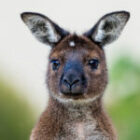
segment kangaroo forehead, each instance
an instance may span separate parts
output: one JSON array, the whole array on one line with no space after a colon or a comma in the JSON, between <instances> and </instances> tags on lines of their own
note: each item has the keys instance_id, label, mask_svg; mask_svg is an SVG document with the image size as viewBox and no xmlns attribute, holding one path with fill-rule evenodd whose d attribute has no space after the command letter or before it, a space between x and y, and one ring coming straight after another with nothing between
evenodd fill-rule
<instances>
[{"instance_id":1,"label":"kangaroo forehead","mask_svg":"<svg viewBox=\"0 0 140 140\"><path fill-rule=\"evenodd\" d=\"M64 39L59 42L61 43L57 43L59 44L54 48L58 48L61 49L65 47L66 49L66 47L70 48L85 47L89 49L93 49L93 48L98 46L92 41L86 37L84 36L80 36L73 34L75 35L70 35L65 37Z\"/></svg>"},{"instance_id":2,"label":"kangaroo forehead","mask_svg":"<svg viewBox=\"0 0 140 140\"><path fill-rule=\"evenodd\" d=\"M83 36L72 35L68 35L70 36L65 37L61 42L56 45L56 47L54 47L51 53L51 55L57 56L58 54L61 55L65 54L65 53L69 54L68 53L70 54L70 52L76 55L76 53L81 53L81 55L88 54L89 54L89 51L91 55L102 55L103 51L100 47L93 42L87 38Z\"/></svg>"}]
</instances>

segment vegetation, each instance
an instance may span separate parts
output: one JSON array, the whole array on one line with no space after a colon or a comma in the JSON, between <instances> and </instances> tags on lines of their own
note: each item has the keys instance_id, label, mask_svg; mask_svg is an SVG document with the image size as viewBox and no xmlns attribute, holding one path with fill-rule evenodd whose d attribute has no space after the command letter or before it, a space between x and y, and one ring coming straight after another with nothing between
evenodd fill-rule
<instances>
[{"instance_id":1,"label":"vegetation","mask_svg":"<svg viewBox=\"0 0 140 140\"><path fill-rule=\"evenodd\" d=\"M140 132L139 134L140 128L140 92L140 64L135 63L131 61L127 58L120 58L114 65L110 71L110 81L109 85L108 90L111 94L111 101L113 102L107 103L107 108L110 115L117 129L119 137L119 140L140 140ZM35 115L33 112L33 110L27 102L25 98L18 96L22 94L20 92L15 89L8 83L3 82L3 80L0 80L0 139L3 140L27 140L29 139L29 135L33 126L35 122Z\"/></svg>"},{"instance_id":2,"label":"vegetation","mask_svg":"<svg viewBox=\"0 0 140 140\"><path fill-rule=\"evenodd\" d=\"M114 98L116 98L112 104L110 105L108 105L108 110L114 122L116 127L117 127L117 131L119 135L119 140L140 140L140 132L139 134L140 128L140 82L140 65L137 64L131 61L131 60L126 57L118 60L113 67L110 74L111 79L110 83L111 83L110 87L109 87L112 93Z\"/></svg>"},{"instance_id":3,"label":"vegetation","mask_svg":"<svg viewBox=\"0 0 140 140\"><path fill-rule=\"evenodd\" d=\"M17 91L17 90L12 88L8 83L4 83L3 81L0 81L0 139L3 140L27 140L29 139L29 135L34 123L34 114L31 108L23 97L23 94L21 98L16 95L18 95L22 94Z\"/></svg>"}]
</instances>

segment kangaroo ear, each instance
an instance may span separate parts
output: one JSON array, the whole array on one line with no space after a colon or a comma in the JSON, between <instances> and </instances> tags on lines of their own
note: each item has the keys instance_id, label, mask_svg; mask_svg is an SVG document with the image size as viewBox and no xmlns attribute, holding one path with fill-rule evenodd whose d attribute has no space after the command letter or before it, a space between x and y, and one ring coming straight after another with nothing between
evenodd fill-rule
<instances>
[{"instance_id":1,"label":"kangaroo ear","mask_svg":"<svg viewBox=\"0 0 140 140\"><path fill-rule=\"evenodd\" d=\"M53 22L47 17L43 15L36 13L26 12L21 14L21 17L24 22L28 27L31 31L34 36L40 41L42 42L50 45L53 46L57 43L64 37L70 33L61 28L56 24Z\"/></svg>"},{"instance_id":2,"label":"kangaroo ear","mask_svg":"<svg viewBox=\"0 0 140 140\"><path fill-rule=\"evenodd\" d=\"M117 39L121 33L128 20L130 16L129 12L123 11L118 11L120 12L116 12L110 13L102 17L92 29L85 33L83 34L86 36L91 39L95 42L101 46L103 46L107 44L111 43Z\"/></svg>"}]
</instances>

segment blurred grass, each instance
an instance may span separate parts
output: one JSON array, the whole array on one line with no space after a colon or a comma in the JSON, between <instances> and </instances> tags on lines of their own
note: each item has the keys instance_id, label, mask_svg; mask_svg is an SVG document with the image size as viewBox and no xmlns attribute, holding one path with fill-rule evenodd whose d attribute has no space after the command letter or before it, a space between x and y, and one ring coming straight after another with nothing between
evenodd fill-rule
<instances>
[{"instance_id":1,"label":"blurred grass","mask_svg":"<svg viewBox=\"0 0 140 140\"><path fill-rule=\"evenodd\" d=\"M117 128L118 133L119 137L119 140L140 140L140 108L140 95L138 94L134 94L136 95L132 95L128 97L119 101L115 104L114 104L110 107L108 109L113 120L116 128Z\"/></svg>"},{"instance_id":2,"label":"blurred grass","mask_svg":"<svg viewBox=\"0 0 140 140\"><path fill-rule=\"evenodd\" d=\"M138 63L133 62L130 58L131 57L122 57L117 60L112 67L109 74L110 76L110 81L108 91L110 92L112 102L107 104L107 108L110 115L114 123L117 130L119 136L119 140L140 140L140 64ZM33 110L30 106L27 101L19 91L13 87L10 83L6 82L4 82L1 77L0 82L0 140L28 140L29 138L30 133L35 123L35 114Z\"/></svg>"},{"instance_id":3,"label":"blurred grass","mask_svg":"<svg viewBox=\"0 0 140 140\"><path fill-rule=\"evenodd\" d=\"M5 83L1 77L0 82L0 140L28 140L32 128L34 124L35 119L33 111L27 102L26 99L23 98L23 94L21 98L18 96L16 96L21 94L9 84L8 83L8 82Z\"/></svg>"},{"instance_id":4,"label":"blurred grass","mask_svg":"<svg viewBox=\"0 0 140 140\"><path fill-rule=\"evenodd\" d=\"M110 90L115 98L116 98L116 101L112 102L112 104L107 106L109 112L112 119L113 120L119 136L119 140L140 140L140 64L134 63L130 58L126 57L123 57L118 60L117 61L112 68L111 72L110 73Z\"/></svg>"}]
</instances>

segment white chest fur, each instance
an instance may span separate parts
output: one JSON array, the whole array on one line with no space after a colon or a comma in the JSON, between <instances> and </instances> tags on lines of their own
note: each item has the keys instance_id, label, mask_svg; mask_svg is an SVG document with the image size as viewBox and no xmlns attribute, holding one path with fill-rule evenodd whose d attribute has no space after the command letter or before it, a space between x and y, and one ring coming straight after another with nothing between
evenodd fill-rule
<instances>
[{"instance_id":1,"label":"white chest fur","mask_svg":"<svg viewBox=\"0 0 140 140\"><path fill-rule=\"evenodd\" d=\"M97 125L96 121L92 120L94 121L90 121L77 123L75 129L76 129L75 133L76 131L76 139L79 140L107 140L101 131L97 130Z\"/></svg>"},{"instance_id":2,"label":"white chest fur","mask_svg":"<svg viewBox=\"0 0 140 140\"><path fill-rule=\"evenodd\" d=\"M93 118L92 112L86 107L83 108L78 110L69 108L69 118L64 124L61 134L58 134L58 137L54 140L112 140L107 137L105 133L101 128L100 128L97 120Z\"/></svg>"},{"instance_id":3,"label":"white chest fur","mask_svg":"<svg viewBox=\"0 0 140 140\"><path fill-rule=\"evenodd\" d=\"M67 124L67 127L65 127L65 136L61 136L61 138L59 135L59 139L56 138L55 140L111 140L102 133L104 132L101 132L101 131L97 129L97 124L95 120L91 120L93 121L78 122L78 123Z\"/></svg>"},{"instance_id":4,"label":"white chest fur","mask_svg":"<svg viewBox=\"0 0 140 140\"><path fill-rule=\"evenodd\" d=\"M87 123L83 122L85 123L82 122L75 125L77 126L74 128L76 128L76 132L77 138L79 140L83 140L88 139L89 140L90 137L92 137L93 133L95 130L96 124L95 124L92 122Z\"/></svg>"}]
</instances>

